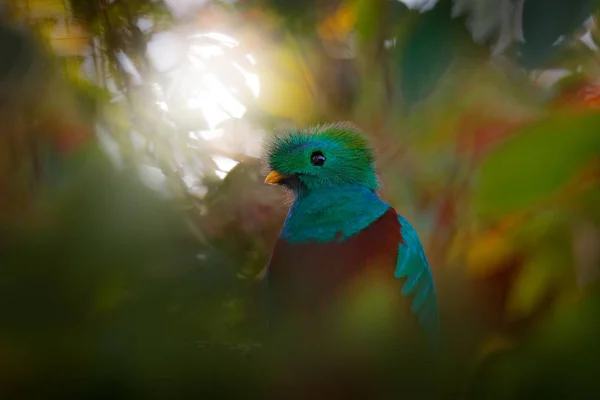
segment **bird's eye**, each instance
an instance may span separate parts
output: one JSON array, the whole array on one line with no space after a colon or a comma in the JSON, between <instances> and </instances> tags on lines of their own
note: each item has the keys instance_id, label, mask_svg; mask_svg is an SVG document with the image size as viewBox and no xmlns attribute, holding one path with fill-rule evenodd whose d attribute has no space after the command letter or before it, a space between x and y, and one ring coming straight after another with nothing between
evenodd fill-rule
<instances>
[{"instance_id":1,"label":"bird's eye","mask_svg":"<svg viewBox=\"0 0 600 400\"><path fill-rule=\"evenodd\" d=\"M310 161L312 165L317 166L323 166L326 160L326 158L323 153L319 151L316 151L311 154Z\"/></svg>"}]
</instances>

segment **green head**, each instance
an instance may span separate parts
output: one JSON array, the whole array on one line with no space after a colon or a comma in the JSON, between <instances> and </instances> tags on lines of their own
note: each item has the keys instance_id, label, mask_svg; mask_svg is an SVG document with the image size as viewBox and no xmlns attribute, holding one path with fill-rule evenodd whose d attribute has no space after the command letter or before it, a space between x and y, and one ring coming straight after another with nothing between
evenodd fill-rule
<instances>
[{"instance_id":1,"label":"green head","mask_svg":"<svg viewBox=\"0 0 600 400\"><path fill-rule=\"evenodd\" d=\"M378 183L374 168L374 154L360 130L354 125L344 122L317 126L306 130L292 131L280 137L275 137L267 147L268 163L271 173L267 176L266 183L283 185L297 193L307 191L311 192L323 188L349 184L363 186L374 191L378 189Z\"/></svg>"}]
</instances>

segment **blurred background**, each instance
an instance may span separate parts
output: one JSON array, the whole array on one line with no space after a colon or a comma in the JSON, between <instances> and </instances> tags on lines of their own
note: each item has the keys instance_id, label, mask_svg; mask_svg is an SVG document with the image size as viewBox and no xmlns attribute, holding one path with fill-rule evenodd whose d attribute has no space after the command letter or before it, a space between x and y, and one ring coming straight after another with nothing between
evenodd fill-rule
<instances>
[{"instance_id":1,"label":"blurred background","mask_svg":"<svg viewBox=\"0 0 600 400\"><path fill-rule=\"evenodd\" d=\"M263 186L262 141L282 129L350 119L366 132L376 150L382 197L413 223L423 240L434 274L448 345L442 365L429 376L446 398L597 398L600 373L600 62L599 0L4 0L0 4L0 392L3 398L176 398L180 397L247 398L267 396L277 376L262 367L263 319L256 287L289 206L281 189Z\"/></svg>"}]
</instances>

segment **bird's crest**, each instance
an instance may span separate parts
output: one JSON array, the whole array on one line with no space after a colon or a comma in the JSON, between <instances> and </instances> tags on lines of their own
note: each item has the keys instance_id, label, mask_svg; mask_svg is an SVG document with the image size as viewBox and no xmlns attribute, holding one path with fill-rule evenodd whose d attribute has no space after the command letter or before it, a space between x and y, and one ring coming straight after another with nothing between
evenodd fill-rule
<instances>
[{"instance_id":1,"label":"bird's crest","mask_svg":"<svg viewBox=\"0 0 600 400\"><path fill-rule=\"evenodd\" d=\"M338 122L336 123L321 124L305 129L292 129L283 131L281 135L275 136L268 141L265 146L267 155L266 160L270 161L279 155L288 154L295 149L317 141L329 141L341 144L348 149L361 150L369 162L374 162L374 153L369 144L363 132L355 125L349 122Z\"/></svg>"}]
</instances>

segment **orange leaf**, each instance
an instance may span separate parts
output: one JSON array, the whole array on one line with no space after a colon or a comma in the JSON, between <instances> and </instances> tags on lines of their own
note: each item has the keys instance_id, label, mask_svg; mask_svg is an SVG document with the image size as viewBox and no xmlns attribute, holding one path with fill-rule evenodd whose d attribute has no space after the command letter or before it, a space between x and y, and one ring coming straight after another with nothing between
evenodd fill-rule
<instances>
[{"instance_id":1,"label":"orange leaf","mask_svg":"<svg viewBox=\"0 0 600 400\"><path fill-rule=\"evenodd\" d=\"M318 26L317 30L319 34L323 39L331 41L342 41L346 38L353 28L356 22L356 15L354 9L347 4L343 4L333 14L328 17Z\"/></svg>"},{"instance_id":2,"label":"orange leaf","mask_svg":"<svg viewBox=\"0 0 600 400\"><path fill-rule=\"evenodd\" d=\"M503 219L499 224L485 232L479 233L469 241L469 245L466 251L466 264L468 272L472 275L478 277L484 277L495 272L504 265L514 254L515 246L512 240L511 232L523 222L525 216L521 214L514 214Z\"/></svg>"}]
</instances>

